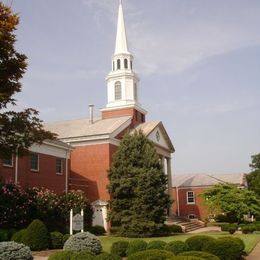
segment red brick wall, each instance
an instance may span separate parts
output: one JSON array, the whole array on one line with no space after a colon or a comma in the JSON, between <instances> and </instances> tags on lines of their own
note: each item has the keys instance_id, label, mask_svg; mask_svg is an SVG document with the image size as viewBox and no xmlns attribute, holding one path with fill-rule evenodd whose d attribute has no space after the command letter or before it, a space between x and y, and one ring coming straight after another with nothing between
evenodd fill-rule
<instances>
[{"instance_id":1,"label":"red brick wall","mask_svg":"<svg viewBox=\"0 0 260 260\"><path fill-rule=\"evenodd\" d=\"M208 188L196 188L190 187L192 188L179 189L181 188L178 189L179 199L179 207L180 213L179 211L179 216L184 217L188 217L189 214L193 214L197 216L199 219L203 220L208 217L208 211L206 206L205 205L203 197L200 195ZM176 188L173 188L172 194L173 194L174 203L172 205L172 210L175 215L177 215L177 195ZM188 191L193 191L195 195L195 204L187 204L187 195L186 195Z\"/></svg>"},{"instance_id":2,"label":"red brick wall","mask_svg":"<svg viewBox=\"0 0 260 260\"><path fill-rule=\"evenodd\" d=\"M103 111L102 114L102 119L105 119L113 117L131 116L132 116L132 122L131 126L134 127L141 123L145 122L145 115L143 114L139 111L133 108L128 108L126 109L122 109L107 111Z\"/></svg>"},{"instance_id":3,"label":"red brick wall","mask_svg":"<svg viewBox=\"0 0 260 260\"><path fill-rule=\"evenodd\" d=\"M65 190L66 175L65 174L65 158L64 161L64 171L63 175L56 175L56 157L48 155L43 154L39 154L39 171L37 172L31 171L30 166L30 157L27 156L18 158L18 182L23 188L38 187L44 187L54 191L55 193L59 194L64 192ZM1 159L0 161L0 177L6 182L15 182L15 156L14 159L13 167L4 167Z\"/></svg>"},{"instance_id":4,"label":"red brick wall","mask_svg":"<svg viewBox=\"0 0 260 260\"><path fill-rule=\"evenodd\" d=\"M112 161L112 157L117 148L116 146L109 144L97 144L93 145L88 145L77 147L72 151L71 158L71 164L70 185L70 189L78 189L83 190L86 194L87 198L92 202L99 199L104 200L109 200L110 198L106 188L108 184L107 171L110 166Z\"/></svg>"}]
</instances>

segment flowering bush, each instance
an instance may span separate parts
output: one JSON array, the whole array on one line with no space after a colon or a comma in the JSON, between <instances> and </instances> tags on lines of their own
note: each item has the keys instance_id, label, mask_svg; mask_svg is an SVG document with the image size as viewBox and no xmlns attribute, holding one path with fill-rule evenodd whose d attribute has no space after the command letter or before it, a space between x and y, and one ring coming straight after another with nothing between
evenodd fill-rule
<instances>
[{"instance_id":1,"label":"flowering bush","mask_svg":"<svg viewBox=\"0 0 260 260\"><path fill-rule=\"evenodd\" d=\"M20 186L10 183L6 184L0 183L0 225L2 227L22 227L26 225L31 221L28 219L28 215L30 215L30 210L32 206L32 202L26 192L22 190Z\"/></svg>"}]
</instances>

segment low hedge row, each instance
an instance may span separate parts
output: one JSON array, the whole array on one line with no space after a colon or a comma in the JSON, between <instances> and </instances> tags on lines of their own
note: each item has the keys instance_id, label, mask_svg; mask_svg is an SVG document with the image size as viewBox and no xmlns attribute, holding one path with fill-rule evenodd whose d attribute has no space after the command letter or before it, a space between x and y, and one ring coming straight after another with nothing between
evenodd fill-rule
<instances>
[{"instance_id":1,"label":"low hedge row","mask_svg":"<svg viewBox=\"0 0 260 260\"><path fill-rule=\"evenodd\" d=\"M231 236L227 237L223 237L216 239L212 237L204 235L199 235L188 238L185 242L181 241L172 241L167 244L162 241L157 241L155 240L148 243L142 240L135 240L130 242L122 241L118 241L112 244L111 251L112 254L122 257L128 256L128 259L136 259L132 257L134 257L142 259L146 259L147 255L151 255L152 259L158 259L155 257L159 257L157 254L158 252L159 256L162 252L168 252L174 255L184 256L182 257L189 256L198 257L209 260L231 260L240 259L244 253L245 245L243 241L239 238ZM161 257L160 259L165 259Z\"/></svg>"},{"instance_id":2,"label":"low hedge row","mask_svg":"<svg viewBox=\"0 0 260 260\"><path fill-rule=\"evenodd\" d=\"M235 233L237 230L241 230L243 234L253 233L255 231L260 231L260 224L256 223L257 224L250 223L252 224L221 224L220 226L222 231L227 231L231 234Z\"/></svg>"}]
</instances>

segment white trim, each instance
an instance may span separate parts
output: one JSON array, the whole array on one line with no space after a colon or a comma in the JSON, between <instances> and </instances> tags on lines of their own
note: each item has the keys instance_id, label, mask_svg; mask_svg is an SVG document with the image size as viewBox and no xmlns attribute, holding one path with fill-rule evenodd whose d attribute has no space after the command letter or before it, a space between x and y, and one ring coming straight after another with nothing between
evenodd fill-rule
<instances>
[{"instance_id":1,"label":"white trim","mask_svg":"<svg viewBox=\"0 0 260 260\"><path fill-rule=\"evenodd\" d=\"M101 140L85 141L79 141L74 143L70 141L70 143L73 147L88 146L104 144L111 144L117 146L121 145L120 144L120 140L113 138L108 138L110 139Z\"/></svg>"},{"instance_id":2,"label":"white trim","mask_svg":"<svg viewBox=\"0 0 260 260\"><path fill-rule=\"evenodd\" d=\"M186 201L188 205L192 205L196 204L195 199L195 195L194 191L187 191L186 194ZM189 198L193 198L193 202L189 202L188 200ZM191 193L193 194L193 197L189 197L188 194Z\"/></svg>"},{"instance_id":3,"label":"white trim","mask_svg":"<svg viewBox=\"0 0 260 260\"><path fill-rule=\"evenodd\" d=\"M146 115L147 113L147 111L139 106L139 102L137 106L137 104L125 105L118 106L112 107L108 107L100 110L101 112L112 111L118 110L122 110L130 108L133 108ZM136 101L135 103L137 103Z\"/></svg>"}]
</instances>

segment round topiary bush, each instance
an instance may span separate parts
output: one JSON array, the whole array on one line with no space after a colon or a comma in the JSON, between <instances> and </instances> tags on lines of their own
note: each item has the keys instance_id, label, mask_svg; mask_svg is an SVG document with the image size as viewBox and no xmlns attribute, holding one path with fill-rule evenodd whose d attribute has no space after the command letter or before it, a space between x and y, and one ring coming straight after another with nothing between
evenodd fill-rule
<instances>
[{"instance_id":1,"label":"round topiary bush","mask_svg":"<svg viewBox=\"0 0 260 260\"><path fill-rule=\"evenodd\" d=\"M70 260L95 260L96 258L95 259L95 254L88 251L83 251L79 252L74 252L74 253L70 258Z\"/></svg>"},{"instance_id":2,"label":"round topiary bush","mask_svg":"<svg viewBox=\"0 0 260 260\"><path fill-rule=\"evenodd\" d=\"M129 244L126 252L127 256L131 256L130 255L135 253L138 252L146 250L147 246L147 243L145 241L141 240L136 240L129 242Z\"/></svg>"},{"instance_id":3,"label":"round topiary bush","mask_svg":"<svg viewBox=\"0 0 260 260\"><path fill-rule=\"evenodd\" d=\"M166 245L164 249L173 253L176 255L178 254L189 250L189 247L185 242L181 241L173 241L171 242L170 242Z\"/></svg>"},{"instance_id":4,"label":"round topiary bush","mask_svg":"<svg viewBox=\"0 0 260 260\"><path fill-rule=\"evenodd\" d=\"M95 259L96 260L121 260L121 257L120 256L106 253L101 253L101 254L96 256Z\"/></svg>"},{"instance_id":5,"label":"round topiary bush","mask_svg":"<svg viewBox=\"0 0 260 260\"><path fill-rule=\"evenodd\" d=\"M100 236L105 234L106 232L106 231L103 226L98 225L94 225L96 226L93 226L89 228L88 229L89 232L95 235Z\"/></svg>"},{"instance_id":6,"label":"round topiary bush","mask_svg":"<svg viewBox=\"0 0 260 260\"><path fill-rule=\"evenodd\" d=\"M189 251L187 252L183 252L178 255L181 256L195 256L203 259L210 260L220 260L220 258L215 255L212 254L207 252L197 251Z\"/></svg>"},{"instance_id":7,"label":"round topiary bush","mask_svg":"<svg viewBox=\"0 0 260 260\"><path fill-rule=\"evenodd\" d=\"M8 241L10 242L0 242L0 259L7 260L12 260L16 259L25 260L32 260L33 258L31 253L30 248L22 244L17 243L13 241Z\"/></svg>"},{"instance_id":8,"label":"round topiary bush","mask_svg":"<svg viewBox=\"0 0 260 260\"><path fill-rule=\"evenodd\" d=\"M147 246L147 250L152 249L156 249L163 250L164 248L167 244L166 242L158 240L154 240L154 241L149 242Z\"/></svg>"},{"instance_id":9,"label":"round topiary bush","mask_svg":"<svg viewBox=\"0 0 260 260\"><path fill-rule=\"evenodd\" d=\"M51 232L50 235L50 244L52 249L58 249L63 248L63 234L59 232Z\"/></svg>"},{"instance_id":10,"label":"round topiary bush","mask_svg":"<svg viewBox=\"0 0 260 260\"><path fill-rule=\"evenodd\" d=\"M203 235L198 235L191 237L186 240L185 242L191 250L196 251L201 251L203 246L209 242L211 241L215 241L215 238L209 236Z\"/></svg>"},{"instance_id":11,"label":"round topiary bush","mask_svg":"<svg viewBox=\"0 0 260 260\"><path fill-rule=\"evenodd\" d=\"M69 237L69 239L65 242L64 246L64 250L71 251L88 251L92 252L96 254L99 254L102 250L101 242L99 240L96 236L88 232L84 232L82 233L78 233Z\"/></svg>"},{"instance_id":12,"label":"round topiary bush","mask_svg":"<svg viewBox=\"0 0 260 260\"><path fill-rule=\"evenodd\" d=\"M232 237L223 237L213 241L211 241L203 246L202 250L210 253L217 256L222 260L231 260L240 259L243 253L241 250L241 245L237 240Z\"/></svg>"},{"instance_id":13,"label":"round topiary bush","mask_svg":"<svg viewBox=\"0 0 260 260\"><path fill-rule=\"evenodd\" d=\"M127 241L116 241L118 242L114 242L111 247L111 253L115 255L117 255L121 257L126 257L127 254L126 253L127 249L129 245L129 242Z\"/></svg>"},{"instance_id":14,"label":"round topiary bush","mask_svg":"<svg viewBox=\"0 0 260 260\"><path fill-rule=\"evenodd\" d=\"M22 238L22 240L21 242L26 245L29 246L32 251L38 251L47 249L49 246L49 238L48 231L46 227L42 221L35 219L37 220L33 220L31 224L28 227L25 233Z\"/></svg>"},{"instance_id":15,"label":"round topiary bush","mask_svg":"<svg viewBox=\"0 0 260 260\"><path fill-rule=\"evenodd\" d=\"M128 257L128 260L161 260L168 259L174 256L174 254L168 251L162 250L153 249L151 250L147 250L139 252L132 254Z\"/></svg>"},{"instance_id":16,"label":"round topiary bush","mask_svg":"<svg viewBox=\"0 0 260 260\"><path fill-rule=\"evenodd\" d=\"M24 235L25 235L26 231L26 229L22 229L18 231L19 232L14 233L12 237L11 236L11 240L17 242L17 243L21 243Z\"/></svg>"},{"instance_id":17,"label":"round topiary bush","mask_svg":"<svg viewBox=\"0 0 260 260\"><path fill-rule=\"evenodd\" d=\"M71 260L71 258L75 253L76 252L68 251L60 251L62 252L57 252L49 256L48 260Z\"/></svg>"},{"instance_id":18,"label":"round topiary bush","mask_svg":"<svg viewBox=\"0 0 260 260\"><path fill-rule=\"evenodd\" d=\"M204 260L204 259L199 257L193 256L175 256L171 258L166 259L169 260Z\"/></svg>"}]
</instances>

